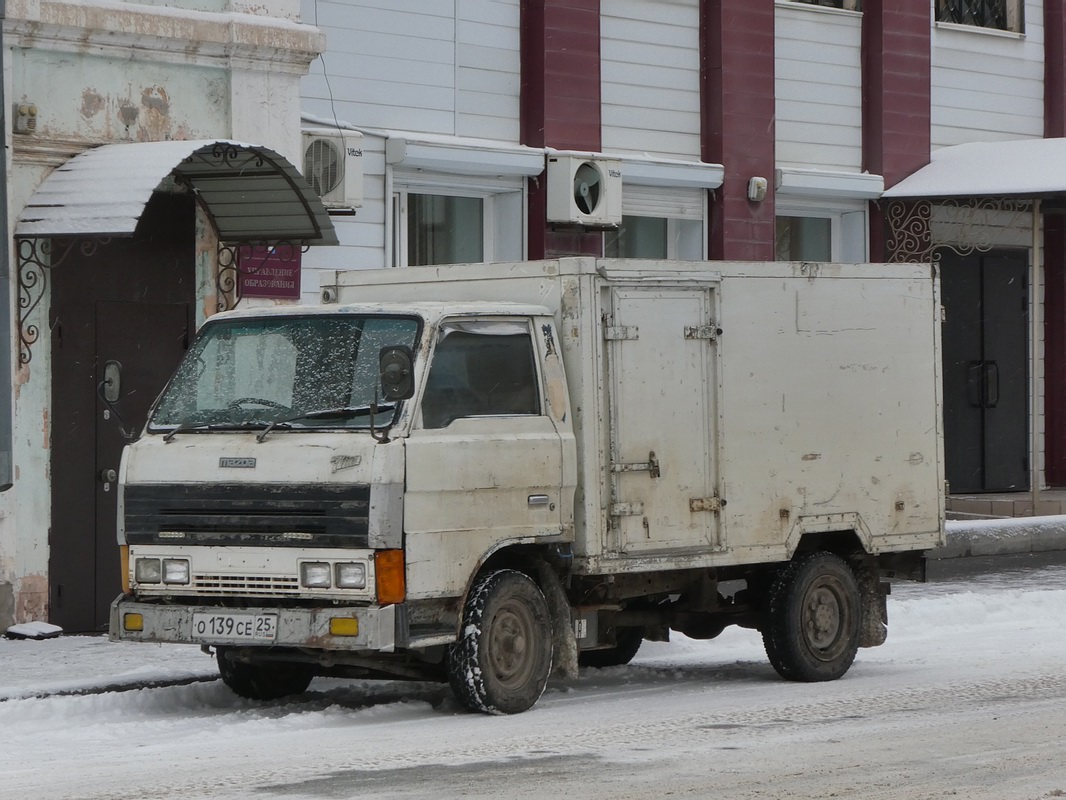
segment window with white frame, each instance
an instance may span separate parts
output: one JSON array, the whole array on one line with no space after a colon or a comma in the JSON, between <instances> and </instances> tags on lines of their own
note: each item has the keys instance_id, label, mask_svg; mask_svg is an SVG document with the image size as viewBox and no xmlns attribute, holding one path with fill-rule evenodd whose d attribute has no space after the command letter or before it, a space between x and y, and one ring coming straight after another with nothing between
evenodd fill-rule
<instances>
[{"instance_id":1,"label":"window with white frame","mask_svg":"<svg viewBox=\"0 0 1066 800\"><path fill-rule=\"evenodd\" d=\"M633 258L701 260L706 257L704 227L706 191L700 189L623 185L623 218L619 229L605 232L604 253L607 258Z\"/></svg>"},{"instance_id":2,"label":"window with white frame","mask_svg":"<svg viewBox=\"0 0 1066 800\"><path fill-rule=\"evenodd\" d=\"M777 215L776 220L776 261L810 261L829 262L833 260L832 235L832 219L827 217L789 216Z\"/></svg>"},{"instance_id":3,"label":"window with white frame","mask_svg":"<svg viewBox=\"0 0 1066 800\"><path fill-rule=\"evenodd\" d=\"M459 176L454 178L421 176L406 178L402 175L394 180L392 211L392 262L394 266L404 266L520 260L524 257L524 198L521 178L486 182L468 181Z\"/></svg>"},{"instance_id":4,"label":"window with white frame","mask_svg":"<svg viewBox=\"0 0 1066 800\"><path fill-rule=\"evenodd\" d=\"M483 260L485 251L484 198L426 194L407 192L405 196L407 224L407 265L445 264L479 262Z\"/></svg>"},{"instance_id":5,"label":"window with white frame","mask_svg":"<svg viewBox=\"0 0 1066 800\"><path fill-rule=\"evenodd\" d=\"M1021 33L1024 29L1024 0L936 0L935 5L936 21Z\"/></svg>"},{"instance_id":6,"label":"window with white frame","mask_svg":"<svg viewBox=\"0 0 1066 800\"><path fill-rule=\"evenodd\" d=\"M776 261L863 262L867 260L868 241L867 232L867 216L865 208L861 203L834 208L813 204L805 204L794 201L792 205L778 203L776 214Z\"/></svg>"},{"instance_id":7,"label":"window with white frame","mask_svg":"<svg viewBox=\"0 0 1066 800\"><path fill-rule=\"evenodd\" d=\"M846 10L858 11L862 11L862 0L791 0L794 2L811 5L827 7Z\"/></svg>"}]
</instances>

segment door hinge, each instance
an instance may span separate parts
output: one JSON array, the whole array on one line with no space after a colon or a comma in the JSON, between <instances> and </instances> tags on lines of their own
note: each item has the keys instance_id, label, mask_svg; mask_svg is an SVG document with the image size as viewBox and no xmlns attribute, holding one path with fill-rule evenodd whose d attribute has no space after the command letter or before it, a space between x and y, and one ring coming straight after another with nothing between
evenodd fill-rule
<instances>
[{"instance_id":1,"label":"door hinge","mask_svg":"<svg viewBox=\"0 0 1066 800\"><path fill-rule=\"evenodd\" d=\"M641 516L644 512L644 507L642 502L636 502L632 503L615 503L610 506L610 515L615 517L628 516Z\"/></svg>"}]
</instances>

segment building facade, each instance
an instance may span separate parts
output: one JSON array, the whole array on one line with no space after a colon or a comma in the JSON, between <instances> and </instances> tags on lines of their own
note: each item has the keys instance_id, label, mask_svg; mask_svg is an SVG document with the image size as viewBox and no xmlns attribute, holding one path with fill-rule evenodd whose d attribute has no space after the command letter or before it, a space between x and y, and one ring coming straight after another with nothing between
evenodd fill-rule
<instances>
[{"instance_id":1,"label":"building facade","mask_svg":"<svg viewBox=\"0 0 1066 800\"><path fill-rule=\"evenodd\" d=\"M285 233L283 241L340 246L302 248L296 296L318 303L320 280L332 270L544 258L567 254L660 258L847 262L912 259L937 263L945 279L945 426L949 480L960 504L1001 490L1019 495L1011 511L1059 511L1039 504L1039 490L1066 484L1066 276L1066 227L1057 214L1066 181L1009 180L991 166L1019 163L1015 143L1045 142L1053 149L1041 171L1053 174L1066 130L1066 13L1060 0L190 0L123 3L8 0L4 13L4 44L14 419L12 487L0 494L0 623L49 618L72 629L93 630L117 584L111 471L124 440L97 392L115 361L148 401L196 324L222 306L256 301L235 276L232 243L271 243L279 237L250 230L258 207L243 208L243 225L225 226L195 170L207 151L107 151L106 146L230 140L268 148L274 178L295 164L328 211ZM156 178L125 228L102 222L101 200L129 191L113 179L148 161ZM942 181L928 171L957 157L963 164ZM147 362L159 373L135 377L129 365ZM105 181L82 156L97 150ZM956 180L961 173L988 178L978 186ZM131 427L147 406L124 409Z\"/></svg>"},{"instance_id":2,"label":"building facade","mask_svg":"<svg viewBox=\"0 0 1066 800\"><path fill-rule=\"evenodd\" d=\"M357 133L363 157L361 206L336 222L342 247L311 254L304 276L304 299L317 297L316 270L546 257L569 253L661 258L831 261L912 260L936 262L943 275L946 308L945 419L948 476L955 506L992 510L972 495L1018 493L999 513L1021 513L1035 504L1054 512L1035 492L1066 483L1066 421L1059 410L1066 380L1058 353L1065 348L1059 222L1048 199L1065 188L992 181L979 187L909 188L937 153L980 142L993 147L991 161L1009 163L1011 143L1063 137L1063 12L1060 0L457 0L436 3L304 0L301 11L327 34L327 51L303 81L303 123L307 133ZM620 196L621 221L616 227L568 225L552 206L580 183L575 175L543 168L564 158L571 167L587 158L621 175L604 190ZM980 162L963 170L987 172Z\"/></svg>"},{"instance_id":3,"label":"building facade","mask_svg":"<svg viewBox=\"0 0 1066 800\"><path fill-rule=\"evenodd\" d=\"M272 238L240 226L257 220L253 190L296 176L300 155L299 80L325 44L320 32L299 22L299 7L293 0L142 0L138 3L49 0L7 0L3 10L3 79L9 256L5 272L10 325L4 339L12 365L11 485L0 494L0 631L15 621L51 620L72 631L99 630L120 584L115 535L115 480L126 432L142 423L146 409L181 354L197 323L228 301L226 286L220 280L220 253L232 253L234 244ZM252 177L232 218L214 189L232 185L237 170ZM99 398L104 381L122 385L121 399L109 407ZM296 223L290 238L316 239ZM323 216L328 238L333 232L318 199L307 189Z\"/></svg>"}]
</instances>

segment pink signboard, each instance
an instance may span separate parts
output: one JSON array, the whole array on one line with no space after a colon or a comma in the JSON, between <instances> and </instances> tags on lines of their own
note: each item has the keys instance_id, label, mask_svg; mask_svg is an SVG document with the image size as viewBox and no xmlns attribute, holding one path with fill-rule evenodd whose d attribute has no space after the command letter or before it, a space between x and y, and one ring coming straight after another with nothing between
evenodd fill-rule
<instances>
[{"instance_id":1,"label":"pink signboard","mask_svg":"<svg viewBox=\"0 0 1066 800\"><path fill-rule=\"evenodd\" d=\"M272 246L262 246L244 245L239 248L238 263L240 278L240 297L250 297L285 299L300 299L301 251L300 246L283 244Z\"/></svg>"}]
</instances>

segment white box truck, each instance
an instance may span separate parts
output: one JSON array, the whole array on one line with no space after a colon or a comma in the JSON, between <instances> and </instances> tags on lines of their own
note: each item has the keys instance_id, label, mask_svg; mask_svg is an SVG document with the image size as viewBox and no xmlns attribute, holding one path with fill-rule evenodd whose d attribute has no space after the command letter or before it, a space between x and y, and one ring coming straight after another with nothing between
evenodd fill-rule
<instances>
[{"instance_id":1,"label":"white box truck","mask_svg":"<svg viewBox=\"0 0 1066 800\"><path fill-rule=\"evenodd\" d=\"M888 581L924 579L924 551L943 545L939 279L931 265L681 262L565 258L557 260L331 273L323 283L323 305L247 309L219 314L207 321L122 462L119 479L120 547L126 584L111 609L110 636L115 640L196 643L215 653L224 682L242 696L267 699L303 691L315 674L448 680L461 704L472 710L514 714L534 705L552 672L627 663L644 639L665 640L671 630L708 640L733 623L760 631L771 664L783 678L799 681L835 680L848 670L858 649L885 641Z\"/></svg>"}]
</instances>

